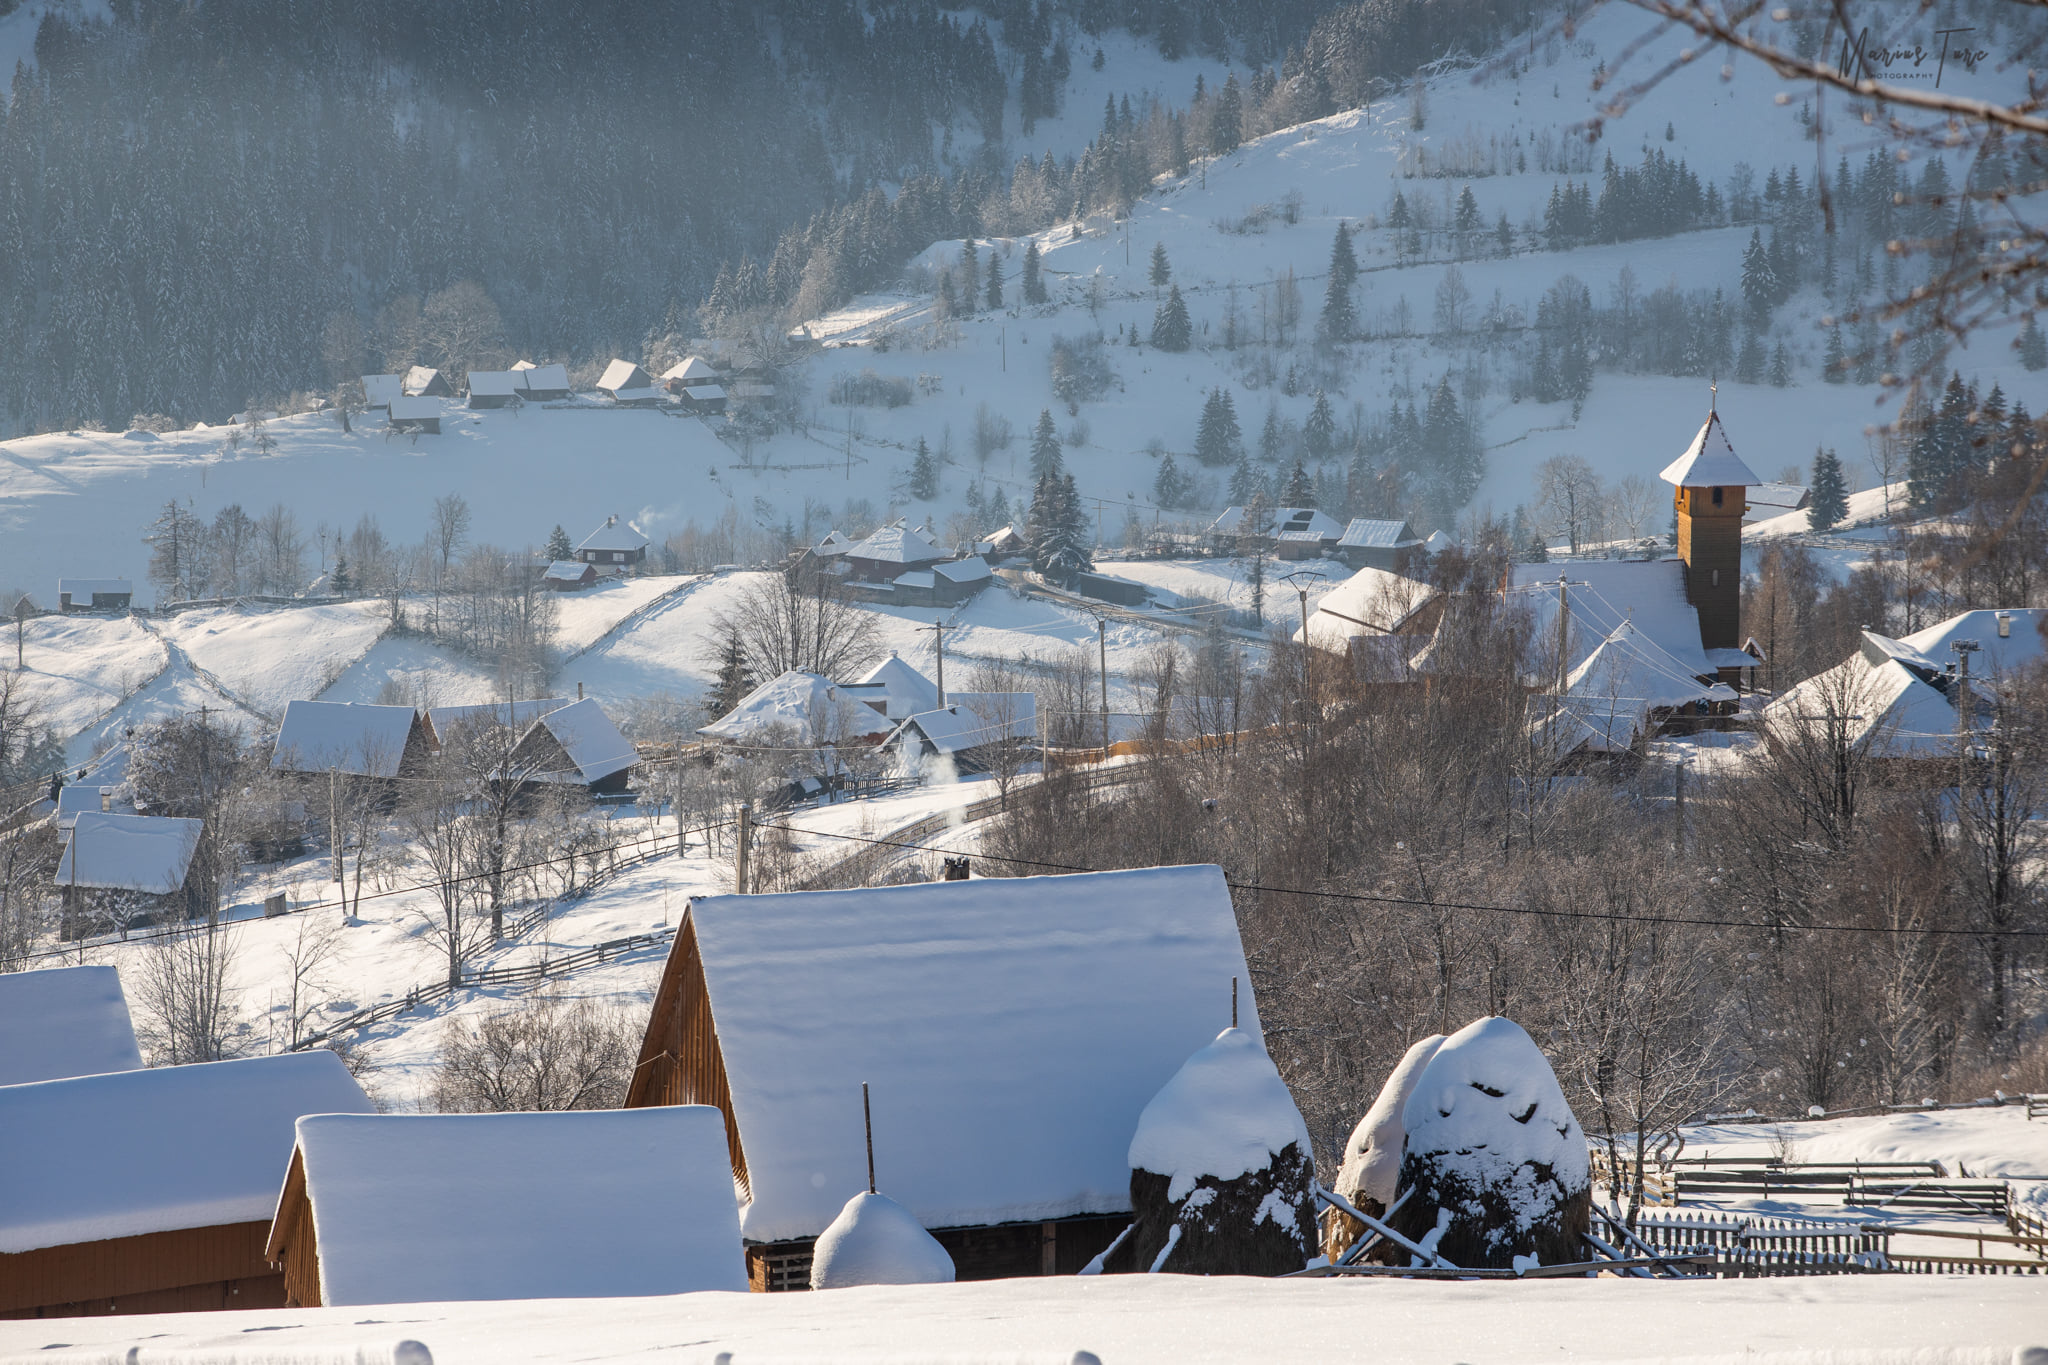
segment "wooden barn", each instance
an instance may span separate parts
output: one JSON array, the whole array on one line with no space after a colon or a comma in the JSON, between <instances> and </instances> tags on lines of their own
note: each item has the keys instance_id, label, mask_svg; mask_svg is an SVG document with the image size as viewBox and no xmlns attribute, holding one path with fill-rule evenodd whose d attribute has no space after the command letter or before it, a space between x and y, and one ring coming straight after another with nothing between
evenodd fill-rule
<instances>
[{"instance_id":1,"label":"wooden barn","mask_svg":"<svg viewBox=\"0 0 2048 1365\"><path fill-rule=\"evenodd\" d=\"M475 727L502 726L522 733L541 716L571 704L567 698L543 698L508 702L482 703L429 708L425 713L429 742L435 752L439 752L451 742L459 739L465 730Z\"/></svg>"},{"instance_id":2,"label":"wooden barn","mask_svg":"<svg viewBox=\"0 0 2048 1365\"><path fill-rule=\"evenodd\" d=\"M388 406L387 426L394 431L430 434L440 434L444 405L435 398L408 396L392 398Z\"/></svg>"},{"instance_id":3,"label":"wooden barn","mask_svg":"<svg viewBox=\"0 0 2048 1365\"><path fill-rule=\"evenodd\" d=\"M1413 677L1409 665L1415 654L1430 642L1442 618L1445 602L1439 591L1422 581L1382 569L1369 567L1359 570L1321 598L1306 625L1306 639L1318 650L1348 660L1358 681L1378 683L1406 681ZM1299 627L1292 634L1297 644L1305 638Z\"/></svg>"},{"instance_id":4,"label":"wooden barn","mask_svg":"<svg viewBox=\"0 0 2048 1365\"><path fill-rule=\"evenodd\" d=\"M594 586L599 580L598 568L592 563L573 560L551 562L541 575L542 586L549 591L560 592L571 592Z\"/></svg>"},{"instance_id":5,"label":"wooden barn","mask_svg":"<svg viewBox=\"0 0 2048 1365\"><path fill-rule=\"evenodd\" d=\"M402 392L404 396L419 397L452 398L454 394L451 384L441 371L432 367L414 365L402 379Z\"/></svg>"},{"instance_id":6,"label":"wooden barn","mask_svg":"<svg viewBox=\"0 0 2048 1365\"><path fill-rule=\"evenodd\" d=\"M267 1239L266 1256L282 1273L286 1307L488 1300L642 1296L745 1288L746 1278L721 1114L703 1105L659 1109L428 1115L321 1114L298 1119L295 1144Z\"/></svg>"},{"instance_id":7,"label":"wooden barn","mask_svg":"<svg viewBox=\"0 0 2048 1365\"><path fill-rule=\"evenodd\" d=\"M59 611L66 614L99 611L126 611L130 609L133 589L131 580L115 579L60 578L58 585Z\"/></svg>"},{"instance_id":8,"label":"wooden barn","mask_svg":"<svg viewBox=\"0 0 2048 1365\"><path fill-rule=\"evenodd\" d=\"M598 390L622 405L652 405L661 401L663 394L654 384L653 380L641 366L621 359L613 359L596 385Z\"/></svg>"},{"instance_id":9,"label":"wooden barn","mask_svg":"<svg viewBox=\"0 0 2048 1365\"><path fill-rule=\"evenodd\" d=\"M571 390L565 366L559 364L539 365L523 360L514 365L513 372L518 378L520 394L527 401L558 401L570 397Z\"/></svg>"},{"instance_id":10,"label":"wooden barn","mask_svg":"<svg viewBox=\"0 0 2048 1365\"><path fill-rule=\"evenodd\" d=\"M1350 519L1332 551L1332 557L1354 568L1373 568L1397 574L1407 574L1423 552L1424 542L1406 521L1364 518Z\"/></svg>"},{"instance_id":11,"label":"wooden barn","mask_svg":"<svg viewBox=\"0 0 2048 1365\"><path fill-rule=\"evenodd\" d=\"M200 819L147 816L89 810L76 813L51 881L66 892L65 938L84 932L77 917L86 898L110 904L115 922L126 925L194 918L208 912L210 891L195 874L195 855L204 826Z\"/></svg>"},{"instance_id":12,"label":"wooden barn","mask_svg":"<svg viewBox=\"0 0 2048 1365\"><path fill-rule=\"evenodd\" d=\"M941 759L956 772L983 772L1000 766L1000 755L1007 749L1014 754L1016 745L1035 745L1037 737L1036 694L1028 692L1000 692L984 693L948 692L944 707L908 717L883 743L900 754L905 764L914 770Z\"/></svg>"},{"instance_id":13,"label":"wooden barn","mask_svg":"<svg viewBox=\"0 0 2048 1365\"><path fill-rule=\"evenodd\" d=\"M524 782L548 785L585 786L592 795L622 794L639 756L633 746L617 729L595 699L584 698L539 716L514 748L506 766Z\"/></svg>"},{"instance_id":14,"label":"wooden barn","mask_svg":"<svg viewBox=\"0 0 2048 1365\"><path fill-rule=\"evenodd\" d=\"M0 1200L0 1318L34 1318L282 1307L285 1281L265 1257L272 1214L293 1148L295 1122L308 1113L372 1113L372 1105L335 1053L314 1051L206 1064L133 1070L0 1088L0 1151L6 1154L5 1198Z\"/></svg>"},{"instance_id":15,"label":"wooden barn","mask_svg":"<svg viewBox=\"0 0 2048 1365\"><path fill-rule=\"evenodd\" d=\"M0 1087L139 1069L143 1064L117 968L110 966L72 966L0 974L0 1081Z\"/></svg>"},{"instance_id":16,"label":"wooden barn","mask_svg":"<svg viewBox=\"0 0 2048 1365\"><path fill-rule=\"evenodd\" d=\"M425 722L413 707L294 700L289 702L275 743L271 768L276 772L323 776L330 772L345 775L389 779L425 774L433 745Z\"/></svg>"},{"instance_id":17,"label":"wooden barn","mask_svg":"<svg viewBox=\"0 0 2048 1365\"><path fill-rule=\"evenodd\" d=\"M1230 1021L1232 978L1241 983L1241 1020L1256 1033L1257 1015L1230 897L1217 867L1178 867L1051 877L993 878L838 891L698 897L689 903L658 988L627 1106L709 1103L723 1111L752 1289L805 1288L813 1244L853 1193L867 1188L861 1082L870 1083L876 1179L945 1246L962 1280L1076 1273L1130 1222L1128 1150L1140 1112L1183 1062Z\"/></svg>"},{"instance_id":18,"label":"wooden barn","mask_svg":"<svg viewBox=\"0 0 2048 1365\"><path fill-rule=\"evenodd\" d=\"M520 373L512 371L471 371L468 375L468 393L467 406L472 409L493 409L516 405L520 400Z\"/></svg>"}]
</instances>

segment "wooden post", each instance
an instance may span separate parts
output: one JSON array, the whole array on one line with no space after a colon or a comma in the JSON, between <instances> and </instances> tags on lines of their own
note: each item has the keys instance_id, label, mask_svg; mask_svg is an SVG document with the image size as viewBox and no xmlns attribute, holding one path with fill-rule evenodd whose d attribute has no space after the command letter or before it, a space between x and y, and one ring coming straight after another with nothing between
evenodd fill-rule
<instances>
[{"instance_id":1,"label":"wooden post","mask_svg":"<svg viewBox=\"0 0 2048 1365\"><path fill-rule=\"evenodd\" d=\"M749 890L749 861L752 820L752 810L750 801L741 804L739 811L735 859L735 891L739 894L747 894Z\"/></svg>"},{"instance_id":2,"label":"wooden post","mask_svg":"<svg viewBox=\"0 0 2048 1365\"><path fill-rule=\"evenodd\" d=\"M329 773L331 880L339 886L344 884L342 847L336 798L338 781L335 769L331 767Z\"/></svg>"},{"instance_id":3,"label":"wooden post","mask_svg":"<svg viewBox=\"0 0 2048 1365\"><path fill-rule=\"evenodd\" d=\"M1106 646L1106 618L1097 615L1100 670L1100 689L1102 720L1102 744L1104 762L1108 760L1110 747L1109 705L1107 691Z\"/></svg>"},{"instance_id":4,"label":"wooden post","mask_svg":"<svg viewBox=\"0 0 2048 1365\"><path fill-rule=\"evenodd\" d=\"M1052 1276L1058 1274L1057 1255L1057 1235L1058 1223L1054 1221L1046 1221L1041 1224L1040 1271L1041 1276Z\"/></svg>"},{"instance_id":5,"label":"wooden post","mask_svg":"<svg viewBox=\"0 0 2048 1365\"><path fill-rule=\"evenodd\" d=\"M1238 1026L1238 978L1234 975L1231 980L1231 1027L1235 1030Z\"/></svg>"},{"instance_id":6,"label":"wooden post","mask_svg":"<svg viewBox=\"0 0 2048 1365\"><path fill-rule=\"evenodd\" d=\"M15 616L17 631L17 671L24 669L24 625L29 606L29 599L25 593L18 599L15 610Z\"/></svg>"},{"instance_id":7,"label":"wooden post","mask_svg":"<svg viewBox=\"0 0 2048 1365\"><path fill-rule=\"evenodd\" d=\"M876 1193L870 1100L868 1083L863 1081L863 1109L868 1175L868 1192L872 1194Z\"/></svg>"},{"instance_id":8,"label":"wooden post","mask_svg":"<svg viewBox=\"0 0 2048 1365\"><path fill-rule=\"evenodd\" d=\"M946 709L946 700L943 660L943 630L947 628L942 619L934 621L936 661L936 674L937 704L939 709Z\"/></svg>"}]
</instances>

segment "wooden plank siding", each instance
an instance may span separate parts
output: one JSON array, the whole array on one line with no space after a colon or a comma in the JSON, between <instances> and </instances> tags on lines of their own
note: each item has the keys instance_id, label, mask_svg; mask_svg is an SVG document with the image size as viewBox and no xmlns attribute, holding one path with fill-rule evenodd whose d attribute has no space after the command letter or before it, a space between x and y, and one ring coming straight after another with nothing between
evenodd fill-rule
<instances>
[{"instance_id":1,"label":"wooden plank siding","mask_svg":"<svg viewBox=\"0 0 2048 1365\"><path fill-rule=\"evenodd\" d=\"M283 1192L267 1238L265 1254L269 1264L281 1271L286 1307L322 1307L316 1230L306 1183L303 1154L295 1147Z\"/></svg>"},{"instance_id":2,"label":"wooden plank siding","mask_svg":"<svg viewBox=\"0 0 2048 1365\"><path fill-rule=\"evenodd\" d=\"M958 1282L1054 1275L1073 1276L1104 1251L1131 1222L1129 1214L1082 1216L1047 1222L1027 1222L931 1229L931 1234L953 1258ZM750 1289L754 1292L781 1292L808 1289L816 1239L754 1244L746 1247Z\"/></svg>"},{"instance_id":3,"label":"wooden plank siding","mask_svg":"<svg viewBox=\"0 0 2048 1365\"><path fill-rule=\"evenodd\" d=\"M0 1319L273 1308L286 1306L284 1276L273 1271L264 1253L270 1221L257 1221L161 1232L0 1254Z\"/></svg>"},{"instance_id":4,"label":"wooden plank siding","mask_svg":"<svg viewBox=\"0 0 2048 1365\"><path fill-rule=\"evenodd\" d=\"M747 1166L733 1105L728 1077L717 1037L693 922L686 914L663 972L652 1008L649 1025L624 1106L630 1108L701 1103L717 1107L724 1116L732 1173L742 1192L750 1190Z\"/></svg>"}]
</instances>

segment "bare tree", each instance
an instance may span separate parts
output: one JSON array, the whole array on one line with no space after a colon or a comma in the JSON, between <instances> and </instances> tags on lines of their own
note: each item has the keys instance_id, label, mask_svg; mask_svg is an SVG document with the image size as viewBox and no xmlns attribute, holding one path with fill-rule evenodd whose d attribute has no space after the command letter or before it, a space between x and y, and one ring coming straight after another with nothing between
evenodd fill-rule
<instances>
[{"instance_id":1,"label":"bare tree","mask_svg":"<svg viewBox=\"0 0 2048 1365\"><path fill-rule=\"evenodd\" d=\"M1612 502L1613 513L1621 523L1631 541L1641 541L1644 530L1665 500L1658 486L1639 474L1631 474L1622 479L1615 487Z\"/></svg>"},{"instance_id":2,"label":"bare tree","mask_svg":"<svg viewBox=\"0 0 2048 1365\"><path fill-rule=\"evenodd\" d=\"M985 770L995 782L1002 805L1007 806L1012 787L1036 752L1035 734L1024 733L1036 730L1036 698L1031 689L1032 678L1019 661L997 658L977 661L968 676L967 700L962 708L972 719L976 733L972 744Z\"/></svg>"},{"instance_id":3,"label":"bare tree","mask_svg":"<svg viewBox=\"0 0 2048 1365\"><path fill-rule=\"evenodd\" d=\"M1583 457L1567 454L1550 457L1538 465L1537 506L1551 534L1561 534L1567 539L1571 554L1577 555L1601 520L1602 485L1598 475Z\"/></svg>"},{"instance_id":4,"label":"bare tree","mask_svg":"<svg viewBox=\"0 0 2048 1365\"><path fill-rule=\"evenodd\" d=\"M709 647L717 650L731 637L741 641L752 677L766 680L795 668L839 680L866 668L881 657L883 648L877 617L850 599L833 577L807 565L750 580L732 606L713 613Z\"/></svg>"},{"instance_id":5,"label":"bare tree","mask_svg":"<svg viewBox=\"0 0 2048 1365\"><path fill-rule=\"evenodd\" d=\"M333 920L302 914L297 917L297 931L293 938L282 945L283 967L282 975L286 988L284 1007L288 1047L295 1048L310 1030L308 1025L325 1000L325 993L331 986L329 972L341 948L341 925Z\"/></svg>"},{"instance_id":6,"label":"bare tree","mask_svg":"<svg viewBox=\"0 0 2048 1365\"><path fill-rule=\"evenodd\" d=\"M139 1037L157 1065L173 1065L215 1061L235 1055L246 1038L246 1024L239 1011L240 993L232 982L239 950L239 931L231 927L209 924L176 930L150 938L136 956L130 982L135 997Z\"/></svg>"},{"instance_id":7,"label":"bare tree","mask_svg":"<svg viewBox=\"0 0 2048 1365\"><path fill-rule=\"evenodd\" d=\"M420 314L420 337L437 365L454 375L473 369L487 368L500 362L504 328L498 307L479 283L465 279L429 296Z\"/></svg>"},{"instance_id":8,"label":"bare tree","mask_svg":"<svg viewBox=\"0 0 2048 1365\"><path fill-rule=\"evenodd\" d=\"M399 821L429 875L435 908L421 915L425 938L444 959L447 982L451 988L460 987L463 967L488 939L488 922L479 923L473 911L478 898L476 881L471 877L476 863L476 829L465 813L462 792L439 783L420 784L404 803Z\"/></svg>"},{"instance_id":9,"label":"bare tree","mask_svg":"<svg viewBox=\"0 0 2048 1365\"><path fill-rule=\"evenodd\" d=\"M513 1112L612 1109L623 1103L641 1033L636 1013L585 999L569 1002L553 990L542 990L518 1007L487 1015L470 1028L458 1020L449 1023L433 1081L433 1102L440 1112Z\"/></svg>"}]
</instances>

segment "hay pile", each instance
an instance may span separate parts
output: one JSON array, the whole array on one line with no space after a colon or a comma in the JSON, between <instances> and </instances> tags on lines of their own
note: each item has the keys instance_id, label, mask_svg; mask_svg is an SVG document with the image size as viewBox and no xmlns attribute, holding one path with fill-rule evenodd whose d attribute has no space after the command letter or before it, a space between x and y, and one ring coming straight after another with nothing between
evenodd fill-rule
<instances>
[{"instance_id":1,"label":"hay pile","mask_svg":"<svg viewBox=\"0 0 2048 1365\"><path fill-rule=\"evenodd\" d=\"M816 1241L812 1266L811 1288L828 1289L863 1285L953 1283L957 1271L949 1253L899 1203L877 1193L863 1191L850 1200Z\"/></svg>"},{"instance_id":2,"label":"hay pile","mask_svg":"<svg viewBox=\"0 0 2048 1365\"><path fill-rule=\"evenodd\" d=\"M1404 1150L1403 1110L1424 1069L1445 1039L1434 1033L1412 1045L1394 1069L1371 1107L1356 1126L1345 1146L1342 1166L1333 1190L1369 1216L1382 1217L1394 1199ZM1323 1251L1334 1262L1366 1231L1365 1226L1340 1209L1330 1208L1323 1213ZM1388 1255L1375 1251L1370 1259L1385 1260Z\"/></svg>"}]
</instances>

